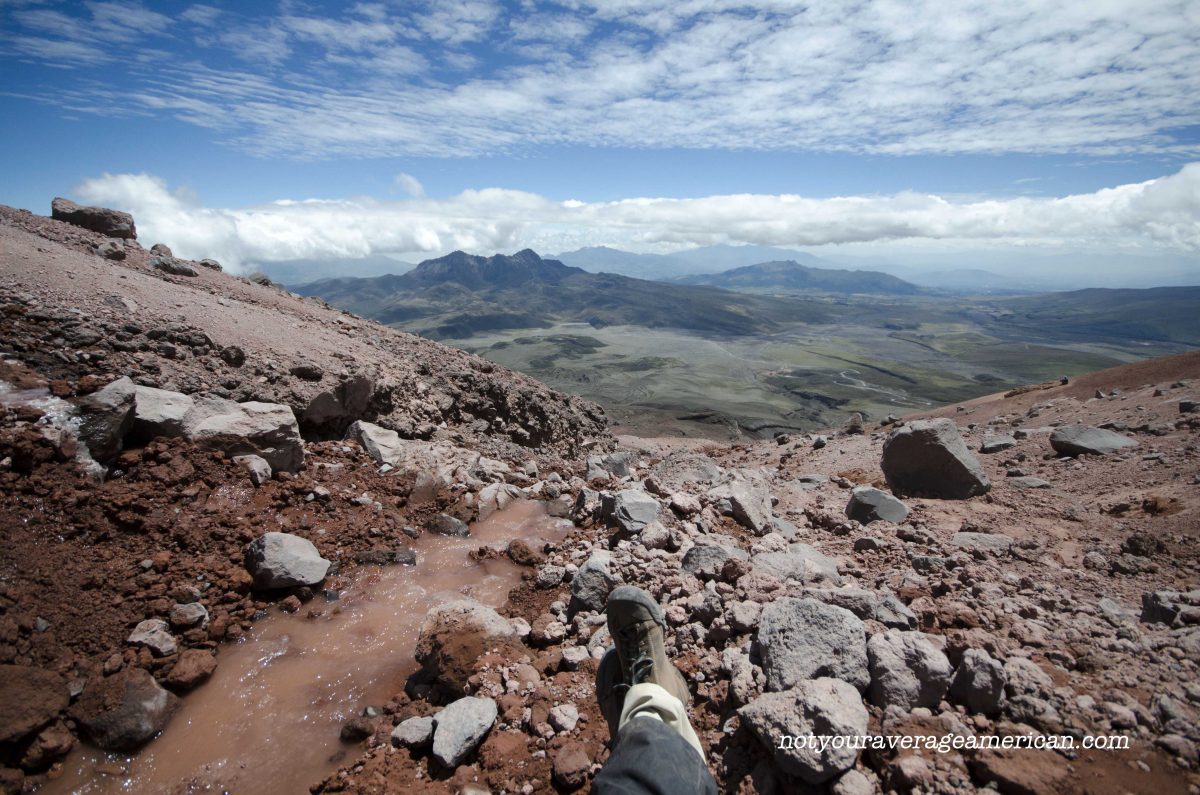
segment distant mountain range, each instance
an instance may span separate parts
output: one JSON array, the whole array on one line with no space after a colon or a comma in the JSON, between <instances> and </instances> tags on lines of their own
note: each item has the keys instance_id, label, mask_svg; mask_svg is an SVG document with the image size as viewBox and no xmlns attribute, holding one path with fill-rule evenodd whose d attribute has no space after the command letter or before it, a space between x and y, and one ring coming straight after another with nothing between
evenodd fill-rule
<instances>
[{"instance_id":1,"label":"distant mountain range","mask_svg":"<svg viewBox=\"0 0 1200 795\"><path fill-rule=\"evenodd\" d=\"M295 288L302 295L317 296L340 308L436 338L461 338L485 331L515 328L545 327L564 321L586 322L594 326L631 325L653 328L667 327L725 335L747 335L773 332L788 323L828 321L834 309L826 303L739 293L708 286L654 282L610 273L594 274L526 250L511 256L480 257L458 252L422 263L408 273L370 278L339 278L319 281Z\"/></svg>"},{"instance_id":2,"label":"distant mountain range","mask_svg":"<svg viewBox=\"0 0 1200 795\"><path fill-rule=\"evenodd\" d=\"M741 267L715 274L704 274L677 278L678 283L716 286L731 289L809 290L838 293L863 293L913 295L923 291L917 286L894 276L877 271L832 269L809 267L792 260L768 262Z\"/></svg>"},{"instance_id":3,"label":"distant mountain range","mask_svg":"<svg viewBox=\"0 0 1200 795\"><path fill-rule=\"evenodd\" d=\"M588 271L617 273L638 278L689 283L720 283L697 280L690 277L710 275L757 265L791 262L816 270L885 274L906 281L915 286L962 293L1016 293L1033 291L1030 285L1025 285L1012 278L981 269L923 269L884 263L865 265L851 261L826 259L793 249L753 245L716 245L663 255L634 253L607 247L587 247L557 255L562 262ZM814 287L796 287L793 289L819 289L839 291L835 286ZM782 287L786 285L761 283L753 287ZM866 292L894 292L890 290L875 289Z\"/></svg>"}]
</instances>

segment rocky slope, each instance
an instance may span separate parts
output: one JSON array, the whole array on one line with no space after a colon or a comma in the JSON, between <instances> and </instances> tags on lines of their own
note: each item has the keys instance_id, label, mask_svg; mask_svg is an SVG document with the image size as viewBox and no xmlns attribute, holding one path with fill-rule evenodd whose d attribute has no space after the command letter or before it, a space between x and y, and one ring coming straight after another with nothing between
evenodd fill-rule
<instances>
[{"instance_id":1,"label":"rocky slope","mask_svg":"<svg viewBox=\"0 0 1200 795\"><path fill-rule=\"evenodd\" d=\"M522 543L478 550L528 567L524 582L497 612L465 598L430 612L414 653L418 671L388 704L366 704L343 731L351 761L313 789L326 792L583 792L609 751L592 679L608 640L601 608L616 583L638 583L663 603L669 623L668 646L692 687L694 722L723 791L743 792L1197 792L1200 736L1200 556L1197 552L1200 353L1156 360L984 398L883 425L737 445L664 439L608 438L599 409L477 359L254 283L56 221L5 209L0 215L0 527L0 792L28 791L56 772L80 734L109 749L136 748L167 722L180 694L201 685L221 660L220 649L273 610L298 611L322 589L336 591L363 565L409 563L425 546L516 499L539 499L577 525L567 539L538 548ZM1114 735L1130 740L1126 751L777 748L781 733L894 736Z\"/></svg>"},{"instance_id":2,"label":"rocky slope","mask_svg":"<svg viewBox=\"0 0 1200 795\"><path fill-rule=\"evenodd\" d=\"M570 481L578 533L531 563L528 581L501 611L510 626L486 608L464 606L456 616L431 616L424 635L426 676L386 706L362 757L324 783L323 792L531 792L580 788L607 758L607 734L591 689L598 658L609 641L599 608L616 582L643 586L665 604L669 649L688 676L694 699L692 715L724 792L968 792L991 787L1003 792L1196 792L1200 704L1200 557L1196 553L1200 355L1190 354L1091 374L1069 384L1046 384L939 410L940 423L860 428L737 446L621 437L621 452L592 459L585 478ZM936 737L1045 735L1127 737L1129 750L888 750L807 752L774 748L780 733ZM419 718L466 694L495 701L497 712L474 754L450 768L430 756ZM925 470L899 501L887 492L890 476ZM1069 440L1080 438L1112 452L1063 455ZM899 440L928 428L933 447L904 449ZM450 650L438 645L447 628L475 642ZM949 481L968 484L956 499L929 496Z\"/></svg>"}]
</instances>

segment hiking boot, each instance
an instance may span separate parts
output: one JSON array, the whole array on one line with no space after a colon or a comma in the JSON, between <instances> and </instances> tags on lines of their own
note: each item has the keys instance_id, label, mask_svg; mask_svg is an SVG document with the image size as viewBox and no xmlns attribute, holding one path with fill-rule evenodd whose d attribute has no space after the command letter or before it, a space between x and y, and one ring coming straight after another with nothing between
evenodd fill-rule
<instances>
[{"instance_id":1,"label":"hiking boot","mask_svg":"<svg viewBox=\"0 0 1200 795\"><path fill-rule=\"evenodd\" d=\"M615 738L626 693L631 686L643 683L653 683L662 687L686 706L691 698L682 675L666 656L664 641L665 618L660 607L646 591L632 586L620 586L610 594L607 605L608 627L615 645L602 659L597 675L597 695L610 730L610 736Z\"/></svg>"}]
</instances>

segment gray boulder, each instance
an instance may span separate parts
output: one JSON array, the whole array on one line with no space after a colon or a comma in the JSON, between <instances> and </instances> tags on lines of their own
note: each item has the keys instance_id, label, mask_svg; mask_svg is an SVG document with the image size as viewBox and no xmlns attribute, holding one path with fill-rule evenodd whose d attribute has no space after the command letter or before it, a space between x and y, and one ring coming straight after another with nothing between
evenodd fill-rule
<instances>
[{"instance_id":1,"label":"gray boulder","mask_svg":"<svg viewBox=\"0 0 1200 795\"><path fill-rule=\"evenodd\" d=\"M490 698L468 696L453 702L434 716L433 755L443 766L454 769L477 748L494 724L498 715L497 703Z\"/></svg>"},{"instance_id":2,"label":"gray boulder","mask_svg":"<svg viewBox=\"0 0 1200 795\"><path fill-rule=\"evenodd\" d=\"M107 208L80 205L61 197L55 197L52 202L52 218L97 232L113 238L128 239L136 239L137 235L133 217L128 213Z\"/></svg>"},{"instance_id":3,"label":"gray boulder","mask_svg":"<svg viewBox=\"0 0 1200 795\"><path fill-rule=\"evenodd\" d=\"M871 702L883 708L896 705L906 712L916 707L935 708L949 687L953 670L946 656L921 632L902 632L894 629L873 636L866 644L872 681L869 692Z\"/></svg>"},{"instance_id":4,"label":"gray boulder","mask_svg":"<svg viewBox=\"0 0 1200 795\"><path fill-rule=\"evenodd\" d=\"M170 256L156 256L151 261L151 267L159 271L172 275L190 277L195 277L200 274L189 262Z\"/></svg>"},{"instance_id":5,"label":"gray boulder","mask_svg":"<svg viewBox=\"0 0 1200 795\"><path fill-rule=\"evenodd\" d=\"M765 535L773 530L772 500L769 493L760 478L743 472L735 472L727 481L709 490L708 495L718 506L721 511L758 536Z\"/></svg>"},{"instance_id":6,"label":"gray boulder","mask_svg":"<svg viewBox=\"0 0 1200 795\"><path fill-rule=\"evenodd\" d=\"M810 545L802 543L790 544L788 552L767 552L754 555L751 561L754 568L763 571L783 581L792 580L805 585L826 584L836 586L842 584L842 579L838 572L838 563Z\"/></svg>"},{"instance_id":7,"label":"gray boulder","mask_svg":"<svg viewBox=\"0 0 1200 795\"><path fill-rule=\"evenodd\" d=\"M1016 439L1010 435L997 435L995 436L986 436L983 440L980 446L980 452L984 454L992 454L1012 448L1016 445Z\"/></svg>"},{"instance_id":8,"label":"gray boulder","mask_svg":"<svg viewBox=\"0 0 1200 795\"><path fill-rule=\"evenodd\" d=\"M125 259L127 252L122 242L118 239L110 239L99 244L96 249L97 255L109 260L120 261Z\"/></svg>"},{"instance_id":9,"label":"gray boulder","mask_svg":"<svg viewBox=\"0 0 1200 795\"><path fill-rule=\"evenodd\" d=\"M459 537L466 537L470 535L469 525L454 517L446 514L437 514L428 518L424 524L427 531L440 535Z\"/></svg>"},{"instance_id":10,"label":"gray boulder","mask_svg":"<svg viewBox=\"0 0 1200 795\"><path fill-rule=\"evenodd\" d=\"M724 545L702 539L685 552L681 565L681 570L702 580L715 579L720 577L726 561L733 557L746 561L749 557L746 552L732 545Z\"/></svg>"},{"instance_id":11,"label":"gray boulder","mask_svg":"<svg viewBox=\"0 0 1200 795\"><path fill-rule=\"evenodd\" d=\"M305 428L328 429L340 432L349 424L359 419L367 410L375 390L375 382L370 376L359 374L342 380L336 387L320 392L311 399L300 415L299 421Z\"/></svg>"},{"instance_id":12,"label":"gray boulder","mask_svg":"<svg viewBox=\"0 0 1200 795\"><path fill-rule=\"evenodd\" d=\"M183 629L199 626L203 626L208 623L209 615L208 611L200 602L187 602L173 605L168 615L169 622L172 627Z\"/></svg>"},{"instance_id":13,"label":"gray boulder","mask_svg":"<svg viewBox=\"0 0 1200 795\"><path fill-rule=\"evenodd\" d=\"M397 725L390 734L393 744L400 747L423 748L429 745L432 740L434 731L434 718L426 716L408 718Z\"/></svg>"},{"instance_id":14,"label":"gray boulder","mask_svg":"<svg viewBox=\"0 0 1200 795\"><path fill-rule=\"evenodd\" d=\"M766 605L761 614L757 637L769 691L786 690L808 679L826 676L843 680L863 691L871 681L867 660L865 630L861 620L848 610L814 600L785 597Z\"/></svg>"},{"instance_id":15,"label":"gray boulder","mask_svg":"<svg viewBox=\"0 0 1200 795\"><path fill-rule=\"evenodd\" d=\"M398 434L394 431L382 427L366 421L358 420L349 425L344 438L358 442L369 455L379 463L385 463L395 465L403 455L403 445Z\"/></svg>"},{"instance_id":16,"label":"gray boulder","mask_svg":"<svg viewBox=\"0 0 1200 795\"><path fill-rule=\"evenodd\" d=\"M268 532L250 542L245 549L244 555L246 568L253 577L254 587L263 590L314 585L322 581L326 575L331 563L320 556L315 546L308 540L292 534L277 532Z\"/></svg>"},{"instance_id":17,"label":"gray boulder","mask_svg":"<svg viewBox=\"0 0 1200 795\"><path fill-rule=\"evenodd\" d=\"M106 677L92 677L79 700L71 709L71 715L77 720L93 743L105 751L131 751L153 738L166 726L178 703L178 699L158 684L150 673L143 668L127 667L116 674Z\"/></svg>"},{"instance_id":18,"label":"gray boulder","mask_svg":"<svg viewBox=\"0 0 1200 795\"><path fill-rule=\"evenodd\" d=\"M607 494L602 497L601 516L608 524L628 533L638 533L649 524L657 519L660 507L658 501L644 492L636 489L626 489L611 495Z\"/></svg>"},{"instance_id":19,"label":"gray boulder","mask_svg":"<svg viewBox=\"0 0 1200 795\"><path fill-rule=\"evenodd\" d=\"M1159 591L1142 593L1142 609L1140 620L1145 623L1161 623L1171 625L1182 623L1181 618L1186 610L1200 608L1200 588L1188 592L1172 591Z\"/></svg>"},{"instance_id":20,"label":"gray boulder","mask_svg":"<svg viewBox=\"0 0 1200 795\"><path fill-rule=\"evenodd\" d=\"M270 480L273 474L272 470L268 462L258 455L243 455L241 456L236 456L232 459L235 464L239 464L246 469L253 484L257 487Z\"/></svg>"},{"instance_id":21,"label":"gray boulder","mask_svg":"<svg viewBox=\"0 0 1200 795\"><path fill-rule=\"evenodd\" d=\"M150 252L156 255L168 257L173 257L174 255L172 250L166 244L160 243L155 243L150 248Z\"/></svg>"},{"instance_id":22,"label":"gray boulder","mask_svg":"<svg viewBox=\"0 0 1200 795\"><path fill-rule=\"evenodd\" d=\"M802 593L803 597L813 599L848 610L861 620L874 620L888 628L901 629L914 629L918 622L917 617L905 604L892 594L883 594L859 588L807 588Z\"/></svg>"},{"instance_id":23,"label":"gray boulder","mask_svg":"<svg viewBox=\"0 0 1200 795\"><path fill-rule=\"evenodd\" d=\"M1057 429L1050 434L1050 443L1054 451L1064 456L1077 456L1082 454L1106 455L1137 445L1135 441L1123 435L1104 429L1078 424Z\"/></svg>"},{"instance_id":24,"label":"gray boulder","mask_svg":"<svg viewBox=\"0 0 1200 795\"><path fill-rule=\"evenodd\" d=\"M634 460L634 454L629 451L618 451L612 453L588 456L585 480L589 482L595 479L604 479L611 478L620 479L631 475L630 463Z\"/></svg>"},{"instance_id":25,"label":"gray boulder","mask_svg":"<svg viewBox=\"0 0 1200 795\"><path fill-rule=\"evenodd\" d=\"M978 461L971 455L963 441L956 425L952 420L941 418L914 421L892 431L884 443L881 466L892 492L899 494L917 494L946 499L964 499L990 491L991 484Z\"/></svg>"},{"instance_id":26,"label":"gray boulder","mask_svg":"<svg viewBox=\"0 0 1200 795\"><path fill-rule=\"evenodd\" d=\"M194 405L184 417L184 436L204 446L222 451L228 456L257 455L267 461L273 471L295 472L304 461L304 445L294 413L288 405L257 402L238 403L214 396L195 397Z\"/></svg>"},{"instance_id":27,"label":"gray boulder","mask_svg":"<svg viewBox=\"0 0 1200 795\"><path fill-rule=\"evenodd\" d=\"M765 693L737 711L741 720L765 747L772 750L775 763L786 774L798 777L810 785L822 784L854 766L859 752L843 743L840 747L815 748L788 742L784 738L800 738L812 735L851 738L867 734L869 716L856 689L842 680L831 678L819 678L798 683L796 687L781 692Z\"/></svg>"},{"instance_id":28,"label":"gray boulder","mask_svg":"<svg viewBox=\"0 0 1200 795\"><path fill-rule=\"evenodd\" d=\"M155 657L164 657L174 654L177 650L177 642L170 632L168 622L161 619L148 619L139 623L126 641L132 645L148 647Z\"/></svg>"},{"instance_id":29,"label":"gray boulder","mask_svg":"<svg viewBox=\"0 0 1200 795\"><path fill-rule=\"evenodd\" d=\"M687 484L707 485L716 483L722 475L722 469L710 458L702 454L685 451L674 451L650 470L649 478L665 494L683 491Z\"/></svg>"},{"instance_id":30,"label":"gray boulder","mask_svg":"<svg viewBox=\"0 0 1200 795\"><path fill-rule=\"evenodd\" d=\"M136 386L130 378L122 377L109 384L102 389L81 399L78 404L79 424L78 438L97 461L104 461L113 458L122 449L122 441L132 428L134 422Z\"/></svg>"},{"instance_id":31,"label":"gray boulder","mask_svg":"<svg viewBox=\"0 0 1200 795\"><path fill-rule=\"evenodd\" d=\"M295 416L288 405L257 402L239 403L212 395L196 397L173 391L137 386L134 392L134 403L131 427L135 439L146 441L158 437L183 437L207 447L224 451L228 457L256 456L265 461L272 471L296 471L304 460L304 447Z\"/></svg>"},{"instance_id":32,"label":"gray boulder","mask_svg":"<svg viewBox=\"0 0 1200 795\"><path fill-rule=\"evenodd\" d=\"M898 524L907 517L909 510L902 502L893 496L879 489L865 486L860 486L853 489L845 511L846 516L865 525L878 520L886 521Z\"/></svg>"},{"instance_id":33,"label":"gray boulder","mask_svg":"<svg viewBox=\"0 0 1200 795\"><path fill-rule=\"evenodd\" d=\"M1006 676L1002 665L985 651L980 649L969 649L964 652L949 689L949 695L954 701L967 707L971 712L989 715L998 713L1005 700Z\"/></svg>"},{"instance_id":34,"label":"gray boulder","mask_svg":"<svg viewBox=\"0 0 1200 795\"><path fill-rule=\"evenodd\" d=\"M147 441L156 437L177 437L185 435L185 416L194 408L195 402L191 396L178 392L138 385L135 391L135 405L133 433L140 440Z\"/></svg>"},{"instance_id":35,"label":"gray boulder","mask_svg":"<svg viewBox=\"0 0 1200 795\"><path fill-rule=\"evenodd\" d=\"M608 550L594 549L589 557L576 573L571 583L571 592L570 613L583 611L602 612L605 608L608 596L617 583L617 578L612 572L612 558Z\"/></svg>"}]
</instances>

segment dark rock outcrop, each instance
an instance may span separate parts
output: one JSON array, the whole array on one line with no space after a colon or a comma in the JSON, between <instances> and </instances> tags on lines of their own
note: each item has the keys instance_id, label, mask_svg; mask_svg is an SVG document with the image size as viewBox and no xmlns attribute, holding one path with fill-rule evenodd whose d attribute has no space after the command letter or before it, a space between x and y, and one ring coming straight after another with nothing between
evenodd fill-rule
<instances>
[{"instance_id":1,"label":"dark rock outcrop","mask_svg":"<svg viewBox=\"0 0 1200 795\"><path fill-rule=\"evenodd\" d=\"M114 238L137 239L137 234L133 217L128 213L107 208L79 205L60 196L52 200L52 218L91 230Z\"/></svg>"}]
</instances>

